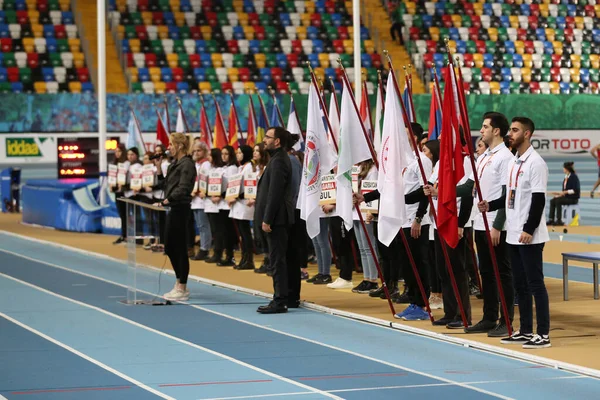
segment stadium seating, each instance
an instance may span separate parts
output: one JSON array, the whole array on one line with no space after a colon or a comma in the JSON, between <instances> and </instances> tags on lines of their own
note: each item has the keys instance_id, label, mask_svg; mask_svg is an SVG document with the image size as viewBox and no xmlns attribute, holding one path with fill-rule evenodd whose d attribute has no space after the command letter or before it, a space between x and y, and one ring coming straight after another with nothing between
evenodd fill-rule
<instances>
[{"instance_id":1,"label":"stadium seating","mask_svg":"<svg viewBox=\"0 0 600 400\"><path fill-rule=\"evenodd\" d=\"M45 93L93 91L93 86L89 81L89 72L86 65L69 0L2 0L0 4L0 93L21 92Z\"/></svg>"},{"instance_id":2,"label":"stadium seating","mask_svg":"<svg viewBox=\"0 0 600 400\"><path fill-rule=\"evenodd\" d=\"M424 70L442 67L446 61L447 51L444 39L448 38L448 49L460 59L469 91L475 93L543 93L547 94L597 92L600 78L600 0L597 5L595 0L554 0L528 1L510 0L494 2L488 0L477 2L458 0L454 2L446 1L408 2L402 3L404 20L410 40L408 48L416 67Z\"/></svg>"},{"instance_id":3,"label":"stadium seating","mask_svg":"<svg viewBox=\"0 0 600 400\"><path fill-rule=\"evenodd\" d=\"M111 0L110 24L118 31L117 43L127 64L126 68L133 92L176 92L199 91L203 92L232 90L240 94L245 90L266 90L268 85L279 91L287 91L288 82L293 91L307 92L311 76L305 62L310 61L318 77L336 77L340 74L336 60L340 57L351 78L353 65L352 30L351 2L327 1L288 1L284 2L237 0L230 1L190 0ZM361 63L372 91L377 80L377 69L382 67L381 56L377 54L367 28L361 27L362 50Z\"/></svg>"}]
</instances>

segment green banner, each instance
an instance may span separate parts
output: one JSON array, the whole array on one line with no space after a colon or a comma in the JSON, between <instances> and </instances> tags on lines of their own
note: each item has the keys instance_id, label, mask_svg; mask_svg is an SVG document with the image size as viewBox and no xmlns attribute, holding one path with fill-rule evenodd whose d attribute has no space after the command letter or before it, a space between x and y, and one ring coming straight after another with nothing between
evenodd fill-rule
<instances>
[{"instance_id":1,"label":"green banner","mask_svg":"<svg viewBox=\"0 0 600 400\"><path fill-rule=\"evenodd\" d=\"M481 124L483 114L491 110L505 114L509 119L515 116L526 116L532 119L539 130L579 130L600 129L600 96L583 94L563 95L537 95L512 94L508 95L467 95L467 103L472 129L478 129ZM0 133L41 132L67 133L88 132L98 132L96 97L91 94L76 94L62 93L37 95L25 94L0 94ZM130 104L135 110L144 132L155 132L157 119L154 104L162 104L164 96L139 94L108 94L107 99L107 128L109 132L123 132L127 130ZM200 102L197 94L180 95L184 112L191 131L199 132L199 118ZM414 95L414 103L418 121L427 131L431 95ZM246 129L248 113L248 95L239 95L234 97L242 128ZM307 95L294 95L296 107L302 126L306 126ZM226 125L231 102L229 95L216 95ZM175 128L177 109L176 95L167 95L171 120L171 129ZM285 123L288 119L289 95L276 95ZM214 126L215 110L213 97L205 94L204 98L210 122ZM273 114L273 101L271 96L262 95L267 114L267 125L271 125ZM260 118L260 110L257 95L253 95L256 115ZM371 106L375 107L375 96L371 96Z\"/></svg>"}]
</instances>

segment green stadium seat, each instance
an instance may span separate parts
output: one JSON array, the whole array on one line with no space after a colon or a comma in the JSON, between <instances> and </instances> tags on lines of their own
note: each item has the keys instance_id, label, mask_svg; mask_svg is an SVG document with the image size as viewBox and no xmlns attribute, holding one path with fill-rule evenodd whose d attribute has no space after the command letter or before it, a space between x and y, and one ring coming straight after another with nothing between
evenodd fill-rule
<instances>
[{"instance_id":1,"label":"green stadium seat","mask_svg":"<svg viewBox=\"0 0 600 400\"><path fill-rule=\"evenodd\" d=\"M510 82L510 90L511 94L519 94L520 92L520 83L516 82Z\"/></svg>"},{"instance_id":2,"label":"green stadium seat","mask_svg":"<svg viewBox=\"0 0 600 400\"><path fill-rule=\"evenodd\" d=\"M270 68L277 67L278 65L276 57L276 55L272 53L268 53L267 55L266 53L266 67Z\"/></svg>"},{"instance_id":3,"label":"green stadium seat","mask_svg":"<svg viewBox=\"0 0 600 400\"><path fill-rule=\"evenodd\" d=\"M596 83L600 81L600 71L597 69L591 69L589 70L590 74L590 81L595 82L597 82Z\"/></svg>"},{"instance_id":4,"label":"green stadium seat","mask_svg":"<svg viewBox=\"0 0 600 400\"><path fill-rule=\"evenodd\" d=\"M186 53L178 53L178 57L179 65L181 68L190 68L191 64L190 65L189 55Z\"/></svg>"},{"instance_id":5,"label":"green stadium seat","mask_svg":"<svg viewBox=\"0 0 600 400\"><path fill-rule=\"evenodd\" d=\"M25 84L33 82L32 81L32 73L30 68L21 68L19 69L20 81Z\"/></svg>"},{"instance_id":6,"label":"green stadium seat","mask_svg":"<svg viewBox=\"0 0 600 400\"><path fill-rule=\"evenodd\" d=\"M124 37L128 39L133 39L137 38L137 33L134 25L126 25L125 28Z\"/></svg>"},{"instance_id":7,"label":"green stadium seat","mask_svg":"<svg viewBox=\"0 0 600 400\"><path fill-rule=\"evenodd\" d=\"M185 48L185 46L183 40L174 40L173 43L173 52L178 53L182 53L186 51Z\"/></svg>"},{"instance_id":8,"label":"green stadium seat","mask_svg":"<svg viewBox=\"0 0 600 400\"><path fill-rule=\"evenodd\" d=\"M14 67L16 66L16 62L14 53L10 52L5 52L7 53L3 53L3 61L4 67Z\"/></svg>"},{"instance_id":9,"label":"green stadium seat","mask_svg":"<svg viewBox=\"0 0 600 400\"><path fill-rule=\"evenodd\" d=\"M552 68L552 60L551 55L547 54L543 54L542 57L542 67L545 68Z\"/></svg>"},{"instance_id":10,"label":"green stadium seat","mask_svg":"<svg viewBox=\"0 0 600 400\"><path fill-rule=\"evenodd\" d=\"M164 12L168 12L172 11L171 7L170 0L159 0L159 9ZM175 11L179 11L177 10L172 10Z\"/></svg>"},{"instance_id":11,"label":"green stadium seat","mask_svg":"<svg viewBox=\"0 0 600 400\"><path fill-rule=\"evenodd\" d=\"M508 68L512 68L514 65L513 59L513 55L511 54L505 54L504 53L503 58L504 67Z\"/></svg>"},{"instance_id":12,"label":"green stadium seat","mask_svg":"<svg viewBox=\"0 0 600 400\"><path fill-rule=\"evenodd\" d=\"M12 92L11 83L6 82L2 82L1 84L0 82L0 93L10 93Z\"/></svg>"},{"instance_id":13,"label":"green stadium seat","mask_svg":"<svg viewBox=\"0 0 600 400\"><path fill-rule=\"evenodd\" d=\"M69 42L68 44L68 39L57 39L57 49L59 53L68 52L70 51Z\"/></svg>"},{"instance_id":14,"label":"green stadium seat","mask_svg":"<svg viewBox=\"0 0 600 400\"><path fill-rule=\"evenodd\" d=\"M60 53L49 53L50 64L54 67L59 67L63 65L62 59L61 58Z\"/></svg>"},{"instance_id":15,"label":"green stadium seat","mask_svg":"<svg viewBox=\"0 0 600 400\"><path fill-rule=\"evenodd\" d=\"M141 13L137 12L132 12L134 13L130 13L130 15L131 23L134 25L142 25L144 24L141 16Z\"/></svg>"},{"instance_id":16,"label":"green stadium seat","mask_svg":"<svg viewBox=\"0 0 600 400\"><path fill-rule=\"evenodd\" d=\"M186 25L187 26L183 26L179 27L179 30L181 39L189 39L191 38L191 34L190 27Z\"/></svg>"},{"instance_id":17,"label":"green stadium seat","mask_svg":"<svg viewBox=\"0 0 600 400\"><path fill-rule=\"evenodd\" d=\"M13 8L12 10L5 11L6 23L9 24L14 24L18 23L16 13ZM5 2L4 4L5 8L7 4Z\"/></svg>"}]
</instances>

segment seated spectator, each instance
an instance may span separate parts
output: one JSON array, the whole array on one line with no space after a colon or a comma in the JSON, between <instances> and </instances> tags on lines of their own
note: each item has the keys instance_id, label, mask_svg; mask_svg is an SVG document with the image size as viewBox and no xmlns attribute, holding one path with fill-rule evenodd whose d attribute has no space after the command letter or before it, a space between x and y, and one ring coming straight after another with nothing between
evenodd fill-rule
<instances>
[{"instance_id":1,"label":"seated spectator","mask_svg":"<svg viewBox=\"0 0 600 400\"><path fill-rule=\"evenodd\" d=\"M565 173L565 179L564 177L562 192L554 193L554 197L550 202L550 209L548 225L562 226L564 224L562 220L562 205L570 205L577 204L580 197L580 181L574 169L574 162L570 161L563 164L563 169ZM557 218L555 222L555 214Z\"/></svg>"}]
</instances>

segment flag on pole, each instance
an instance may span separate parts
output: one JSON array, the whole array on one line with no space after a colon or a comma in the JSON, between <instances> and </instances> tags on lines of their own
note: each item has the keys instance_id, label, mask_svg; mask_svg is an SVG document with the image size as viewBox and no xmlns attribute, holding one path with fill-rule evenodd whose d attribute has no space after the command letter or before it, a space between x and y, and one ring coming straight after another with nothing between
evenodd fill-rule
<instances>
[{"instance_id":1,"label":"flag on pole","mask_svg":"<svg viewBox=\"0 0 600 400\"><path fill-rule=\"evenodd\" d=\"M290 110L286 129L292 134L296 134L299 135L299 139L294 146L293 149L297 151L303 149L304 145L304 141L302 135L302 131L298 121L298 117L296 113L295 104L293 99L290 95Z\"/></svg>"},{"instance_id":2,"label":"flag on pole","mask_svg":"<svg viewBox=\"0 0 600 400\"><path fill-rule=\"evenodd\" d=\"M271 127L275 127L282 126L278 117L278 112L277 108L278 108L277 104L274 99L274 101L271 116L270 121L269 123Z\"/></svg>"},{"instance_id":3,"label":"flag on pole","mask_svg":"<svg viewBox=\"0 0 600 400\"><path fill-rule=\"evenodd\" d=\"M258 117L258 119L256 143L260 143L263 142L264 136L268 127L268 120L264 104L260 95L258 95L260 107L261 111Z\"/></svg>"},{"instance_id":4,"label":"flag on pole","mask_svg":"<svg viewBox=\"0 0 600 400\"><path fill-rule=\"evenodd\" d=\"M416 122L416 119L414 113L413 114L414 107L412 99L411 92L409 86L409 81L408 77L405 77L405 85L402 97L403 102L404 102L409 121L410 122Z\"/></svg>"},{"instance_id":5,"label":"flag on pole","mask_svg":"<svg viewBox=\"0 0 600 400\"><path fill-rule=\"evenodd\" d=\"M301 186L298 199L298 205L301 211L301 218L306 221L306 226L309 237L314 238L320 233L320 217L323 215L319 204L319 200L321 195L321 186L322 176L330 171L335 165L336 155L329 145L322 112L318 98L319 95L315 87L312 83L309 90L308 101L306 143L306 151L303 168Z\"/></svg>"},{"instance_id":6,"label":"flag on pole","mask_svg":"<svg viewBox=\"0 0 600 400\"><path fill-rule=\"evenodd\" d=\"M256 117L254 109L253 101L251 96L249 96L248 113L248 120L247 133L246 144L249 146L254 147L256 143L257 132L257 128Z\"/></svg>"},{"instance_id":7,"label":"flag on pole","mask_svg":"<svg viewBox=\"0 0 600 400\"><path fill-rule=\"evenodd\" d=\"M437 86L435 82L432 82L431 99L429 118L428 135L428 140L435 140L439 139L441 132L442 126L441 101L438 95L439 94Z\"/></svg>"},{"instance_id":8,"label":"flag on pole","mask_svg":"<svg viewBox=\"0 0 600 400\"><path fill-rule=\"evenodd\" d=\"M230 108L228 120L228 144L236 149L239 147L238 138L238 131L237 122L234 105L232 104Z\"/></svg>"},{"instance_id":9,"label":"flag on pole","mask_svg":"<svg viewBox=\"0 0 600 400\"><path fill-rule=\"evenodd\" d=\"M156 111L157 117L156 138L156 142L161 144L165 146L169 146L169 136L168 131L164 123L163 117L162 119L157 109Z\"/></svg>"},{"instance_id":10,"label":"flag on pole","mask_svg":"<svg viewBox=\"0 0 600 400\"><path fill-rule=\"evenodd\" d=\"M383 85L380 78L378 84L376 105L375 120L374 135L373 144L374 148L377 152L379 161L381 162L379 154L380 154L382 135L382 129L384 118L384 108Z\"/></svg>"},{"instance_id":11,"label":"flag on pole","mask_svg":"<svg viewBox=\"0 0 600 400\"><path fill-rule=\"evenodd\" d=\"M216 111L216 115L214 129L213 142L213 148L221 149L227 145L228 145L228 139L221 112L218 104L215 99Z\"/></svg>"},{"instance_id":12,"label":"flag on pole","mask_svg":"<svg viewBox=\"0 0 600 400\"><path fill-rule=\"evenodd\" d=\"M373 137L373 132L371 120L370 115L368 96L367 87L365 83L361 92L360 113L360 117L368 133L371 138Z\"/></svg>"},{"instance_id":13,"label":"flag on pole","mask_svg":"<svg viewBox=\"0 0 600 400\"><path fill-rule=\"evenodd\" d=\"M143 140L137 119L133 110L130 110L130 118L128 126L128 134L126 139L126 143L127 149L133 148L137 148L140 156L144 154L146 150L145 144Z\"/></svg>"},{"instance_id":14,"label":"flag on pole","mask_svg":"<svg viewBox=\"0 0 600 400\"><path fill-rule=\"evenodd\" d=\"M176 125L176 132L179 133L186 133L186 129L185 128L183 112L180 106L178 109L178 111Z\"/></svg>"},{"instance_id":15,"label":"flag on pole","mask_svg":"<svg viewBox=\"0 0 600 400\"><path fill-rule=\"evenodd\" d=\"M212 141L211 134L211 129L205 107L203 106L200 113L200 127L201 139L210 149Z\"/></svg>"},{"instance_id":16,"label":"flag on pole","mask_svg":"<svg viewBox=\"0 0 600 400\"><path fill-rule=\"evenodd\" d=\"M378 227L378 239L388 247L401 228L406 219L404 193L404 184L402 174L403 170L409 165L412 151L409 142L399 98L394 86L394 78L391 74L388 78L385 105L385 112L383 122L381 145L379 152L380 164L380 169L378 177L378 189L381 195L380 200L380 209Z\"/></svg>"},{"instance_id":17,"label":"flag on pole","mask_svg":"<svg viewBox=\"0 0 600 400\"><path fill-rule=\"evenodd\" d=\"M335 138L335 143L339 143L340 120L339 109L338 109L336 96L334 92L332 92L330 100L329 109L328 114L332 132L327 132ZM334 140L329 135L329 142L332 149L335 149Z\"/></svg>"},{"instance_id":18,"label":"flag on pole","mask_svg":"<svg viewBox=\"0 0 600 400\"><path fill-rule=\"evenodd\" d=\"M357 111L350 95L351 88L347 86L346 79L344 81L341 104L340 121L340 128L338 145L339 149L338 168L336 177L337 191L336 208L339 216L343 219L347 230L351 230L353 225L353 215L352 182L351 171L353 166L365 160L371 159L371 154L368 142L362 130L360 116Z\"/></svg>"},{"instance_id":19,"label":"flag on pole","mask_svg":"<svg viewBox=\"0 0 600 400\"><path fill-rule=\"evenodd\" d=\"M447 84L444 92L442 130L440 149L440 161L438 187L438 206L437 225L438 233L450 247L456 248L459 240L458 235L458 213L456 195L456 186L464 175L464 171L461 140L459 134L459 120L457 112L458 102L458 94L455 87L455 83L453 65L448 65L444 72Z\"/></svg>"}]
</instances>

